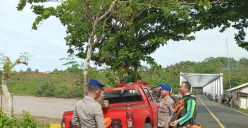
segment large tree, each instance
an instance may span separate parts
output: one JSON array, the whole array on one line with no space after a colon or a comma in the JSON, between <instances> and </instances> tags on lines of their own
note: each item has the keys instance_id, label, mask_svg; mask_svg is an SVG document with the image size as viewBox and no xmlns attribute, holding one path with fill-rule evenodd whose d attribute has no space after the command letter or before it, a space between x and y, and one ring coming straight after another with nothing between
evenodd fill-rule
<instances>
[{"instance_id":1,"label":"large tree","mask_svg":"<svg viewBox=\"0 0 248 128\"><path fill-rule=\"evenodd\" d=\"M88 78L89 61L91 60L91 55L93 60L99 65L106 64L110 66L112 70L117 71L121 77L124 77L124 81L133 81L138 79L137 69L141 66L140 61L142 60L147 62L152 65L157 65L149 55L162 45L166 44L167 40L191 40L195 38L189 35L190 33L204 29L212 28L223 25L225 29L230 26L231 22L241 23L242 25L235 25L234 27L240 30L238 35L235 37L239 46L247 49L247 43L244 42L244 29L246 22L243 24L246 14L242 12L242 16L234 15L240 12L240 6L244 7L246 6L245 2L241 3L241 4L233 0L209 0L213 2L211 3L207 0L181 0L177 1L173 0L144 0L140 1L124 0L103 0L99 1L79 0L68 0L64 1L58 6L54 8L52 7L45 8L45 6L34 4L40 2L47 2L51 0L28 0L30 1L21 0L18 6L18 10L22 10L26 3L33 4L32 8L34 13L38 15L33 25L33 29L37 29L37 26L44 20L52 16L54 16L60 19L61 23L67 27L67 37L65 37L67 43L70 47L68 51L70 54L78 50L78 56L85 59L84 78L84 85L86 85ZM87 91L87 87L83 90ZM230 15L236 18L229 17ZM125 78L126 75L130 78ZM225 13L227 12L232 14Z\"/></svg>"},{"instance_id":2,"label":"large tree","mask_svg":"<svg viewBox=\"0 0 248 128\"><path fill-rule=\"evenodd\" d=\"M104 36L104 41L100 44L98 44L94 47L102 50L96 50L92 58L98 65L105 64L109 65L111 69L119 73L121 77L121 81L126 82L138 80L139 76L137 70L141 65L141 60L153 66L158 66L154 60L150 55L157 49L161 46L166 44L168 40L191 40L195 38L189 35L194 29L195 24L193 20L189 16L189 8L184 8L182 9L180 4L175 3L171 2L170 4L175 6L170 6L162 8L149 7L145 7L142 9L136 9L135 5L130 7L131 13L129 13L133 15L123 16L119 16L118 14L114 14L107 22L105 29L109 31L107 31ZM117 23L113 24L113 20ZM174 11L176 13L171 13Z\"/></svg>"},{"instance_id":3,"label":"large tree","mask_svg":"<svg viewBox=\"0 0 248 128\"><path fill-rule=\"evenodd\" d=\"M3 65L2 74L2 91L7 101L7 115L10 117L12 117L13 109L12 111L13 106L12 102L13 100L10 93L8 89L8 80L10 77L12 70L16 65L23 64L28 65L27 60L28 62L29 57L32 57L27 53L22 53L20 56L15 62L10 62L12 61L8 58L10 57L5 56L2 54L0 54L1 55L0 58L0 64Z\"/></svg>"},{"instance_id":4,"label":"large tree","mask_svg":"<svg viewBox=\"0 0 248 128\"><path fill-rule=\"evenodd\" d=\"M187 1L180 1L180 4L174 4L178 2L168 4L162 8L152 7L145 8L141 11L130 7L131 13L132 15L119 16L118 14L113 15L109 20L110 22L105 27L108 31L105 42L96 46L102 49L97 54L93 54L93 58L98 65L105 64L110 65L113 70L118 72L123 77L126 72L127 79L132 81L137 80L138 76L137 72L137 68L140 67L140 60L146 61L152 65L156 65L156 63L149 55L153 52L160 46L164 44L169 40L179 40L186 39L190 40L194 38L187 35L190 33L204 29L212 29L216 27L221 27L221 33L228 27L233 27L239 31L235 36L236 41L239 46L248 50L247 47L248 43L244 40L245 34L244 30L247 25L245 15L247 18L246 12L241 13L247 5L245 1L225 0L211 0L212 3L201 1L203 3L197 4L189 0ZM112 24L112 19L114 19L120 24ZM232 58L230 66L237 63ZM205 72L212 72L205 67ZM210 66L211 71L217 70ZM200 65L207 65L203 61ZM201 6L203 5L209 5L207 6ZM200 71L204 73L204 70ZM233 26L229 25L233 24ZM113 49L115 50L108 50ZM119 61L112 61L117 60Z\"/></svg>"},{"instance_id":5,"label":"large tree","mask_svg":"<svg viewBox=\"0 0 248 128\"><path fill-rule=\"evenodd\" d=\"M97 53L93 58L98 65L105 64L109 65L112 69L117 70L124 69L123 73L127 72L129 75L136 71L139 66L140 68L140 60L144 60L151 64L155 64L153 59L149 55L157 49L161 44L165 44L169 39L178 40L186 39L190 40L194 38L187 36L192 32L193 22L189 18L190 6L180 4L179 1L171 0L138 0L134 1L130 0L101 0L97 1L85 0L68 0L64 1L58 6L54 8L50 7L46 8L41 5L37 5L38 2L47 2L51 0L20 0L17 9L22 10L27 3L33 4L32 5L33 12L38 15L33 25L33 29L36 29L40 22L52 16L55 16L60 19L61 23L67 27L67 35L66 39L67 43L70 47L68 52L72 53L76 50L79 51L78 56L85 59L84 78L84 82L86 86L88 75L89 63L92 53ZM201 5L208 3L208 0L189 0L189 2L195 2ZM83 89L87 91L87 88Z\"/></svg>"}]
</instances>

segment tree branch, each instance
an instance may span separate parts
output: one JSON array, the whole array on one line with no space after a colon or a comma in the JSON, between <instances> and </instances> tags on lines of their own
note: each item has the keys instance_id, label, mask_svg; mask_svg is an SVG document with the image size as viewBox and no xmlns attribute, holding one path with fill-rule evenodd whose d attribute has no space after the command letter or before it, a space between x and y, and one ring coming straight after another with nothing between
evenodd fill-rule
<instances>
[{"instance_id":1,"label":"tree branch","mask_svg":"<svg viewBox=\"0 0 248 128\"><path fill-rule=\"evenodd\" d=\"M113 10L114 6L118 3L118 0L114 0L110 7L98 20L98 22L102 20L109 14L111 14L109 13Z\"/></svg>"},{"instance_id":2,"label":"tree branch","mask_svg":"<svg viewBox=\"0 0 248 128\"><path fill-rule=\"evenodd\" d=\"M90 10L89 7L88 7L86 2L88 1L83 0L85 1L81 1L80 4L81 8L85 11L85 16L83 17L86 17L86 20L87 18L89 22L93 22L93 19L89 13L88 10ZM86 4L84 7L83 3Z\"/></svg>"},{"instance_id":3,"label":"tree branch","mask_svg":"<svg viewBox=\"0 0 248 128\"><path fill-rule=\"evenodd\" d=\"M15 63L11 64L10 69L11 69L17 65L20 64L28 65L28 63L24 61L21 61L20 58L16 60Z\"/></svg>"}]
</instances>

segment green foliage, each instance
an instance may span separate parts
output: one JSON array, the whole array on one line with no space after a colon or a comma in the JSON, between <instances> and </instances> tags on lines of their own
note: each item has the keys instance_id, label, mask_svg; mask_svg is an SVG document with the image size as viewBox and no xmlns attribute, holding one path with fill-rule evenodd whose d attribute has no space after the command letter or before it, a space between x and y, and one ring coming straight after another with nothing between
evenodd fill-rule
<instances>
[{"instance_id":1,"label":"green foliage","mask_svg":"<svg viewBox=\"0 0 248 128\"><path fill-rule=\"evenodd\" d=\"M80 52L76 55L82 58L86 58L86 49L88 45L89 36L93 31L96 40L92 54L92 60L98 65L107 64L123 82L140 80L140 75L137 71L141 66L141 60L146 62L152 66L157 66L155 60L149 55L162 45L166 44L168 40L180 41L181 40L192 40L195 38L190 35L192 32L199 31L203 29L212 29L218 27L222 27L220 31L222 32L227 28L232 27L238 30L238 32L235 36L235 40L239 46L248 50L248 44L245 40L246 33L244 29L248 27L247 16L247 11L242 11L247 8L248 3L243 0L225 0L221 1L215 0L191 0L184 1L166 0L151 0L119 1L110 14L104 19L98 20L110 7L113 1L113 0L92 1L88 0L83 1L79 0L68 0L61 2L61 5L54 7L45 7L42 5L38 5L35 3L40 3L48 2L48 0L20 0L17 8L19 11L23 9L27 3L32 4L33 11L37 16L33 24L32 29L37 29L41 22L47 19L51 16L57 17L66 28L67 36L65 37L66 43L69 47L68 52L73 54L75 50ZM209 66L206 62L202 62L195 67L196 68L203 73L213 72L217 70L215 67ZM76 69L76 66L72 66L72 70Z\"/></svg>"},{"instance_id":2,"label":"green foliage","mask_svg":"<svg viewBox=\"0 0 248 128\"><path fill-rule=\"evenodd\" d=\"M174 65L169 66L165 68L155 68L143 70L139 71L141 72L142 80L147 81L149 82L151 86L156 86L163 83L167 83L172 85L175 91L179 90L178 89L180 72L189 73L223 73L224 77L223 81L224 83L224 88L225 90L229 88L229 72L227 66L227 58L223 57L218 57L216 58L210 57L201 62L194 62L186 61L178 63ZM248 79L248 68L243 65L245 64L242 64L248 60L248 58L243 58L238 61L232 58L229 58L230 62L232 62L231 66L230 67L230 75L231 87L234 87L240 85L244 83L247 83Z\"/></svg>"},{"instance_id":3,"label":"green foliage","mask_svg":"<svg viewBox=\"0 0 248 128\"><path fill-rule=\"evenodd\" d=\"M27 68L26 71L27 73L31 73L32 71L32 69L31 68Z\"/></svg>"},{"instance_id":4,"label":"green foliage","mask_svg":"<svg viewBox=\"0 0 248 128\"><path fill-rule=\"evenodd\" d=\"M82 98L83 96L83 90L82 86L73 86L71 89L71 91L68 95L68 96L64 98L77 98L75 97L79 98Z\"/></svg>"},{"instance_id":5,"label":"green foliage","mask_svg":"<svg viewBox=\"0 0 248 128\"><path fill-rule=\"evenodd\" d=\"M9 84L9 88L10 92L19 95L25 95L44 96L59 97L64 98L68 98L83 97L82 89L83 81L81 75L82 74L70 73L66 72L68 71L62 71L61 73L57 74L49 73L51 74L30 73L17 73L12 76L9 80L8 82ZM90 78L94 78L99 80L103 83L108 87L109 87L113 86L111 84L107 83L106 79L105 74L104 72L100 72L95 69L90 73L95 75ZM64 88L67 88L66 93L64 89ZM59 91L59 94L55 93ZM0 79L1 81L1 76Z\"/></svg>"},{"instance_id":6,"label":"green foliage","mask_svg":"<svg viewBox=\"0 0 248 128\"><path fill-rule=\"evenodd\" d=\"M83 65L84 64L80 64L77 60L76 62L76 56L73 54L69 54L67 58L62 58L59 60L66 61L63 65L66 66L67 66L67 67L66 71L70 73L83 74L83 69L82 71Z\"/></svg>"},{"instance_id":7,"label":"green foliage","mask_svg":"<svg viewBox=\"0 0 248 128\"><path fill-rule=\"evenodd\" d=\"M31 117L29 113L25 112L22 114L22 118L10 118L5 114L1 112L0 113L0 127L3 128L38 128L36 127L40 128L44 128L48 127L42 124L38 124L36 120L32 117Z\"/></svg>"},{"instance_id":8,"label":"green foliage","mask_svg":"<svg viewBox=\"0 0 248 128\"><path fill-rule=\"evenodd\" d=\"M51 97L55 95L55 91L56 87L55 87L53 82L47 81L43 83L42 83L40 87L40 88L37 89L36 94L38 96L46 96Z\"/></svg>"},{"instance_id":9,"label":"green foliage","mask_svg":"<svg viewBox=\"0 0 248 128\"><path fill-rule=\"evenodd\" d=\"M23 53L20 53L20 55L18 59L17 58L15 62L11 62L11 61L7 56L3 56L5 55L0 53L0 70L1 68L4 72L4 79L7 80L9 79L11 74L13 74L12 69L13 71L13 69L16 65L23 64L28 65L28 62L27 62L30 58L31 57L33 56L31 55L27 52Z\"/></svg>"},{"instance_id":10,"label":"green foliage","mask_svg":"<svg viewBox=\"0 0 248 128\"><path fill-rule=\"evenodd\" d=\"M4 64L4 54L0 53L0 66Z\"/></svg>"},{"instance_id":11,"label":"green foliage","mask_svg":"<svg viewBox=\"0 0 248 128\"><path fill-rule=\"evenodd\" d=\"M248 114L248 109L241 109L238 107L234 107L234 109L235 109L246 114Z\"/></svg>"},{"instance_id":12,"label":"green foliage","mask_svg":"<svg viewBox=\"0 0 248 128\"><path fill-rule=\"evenodd\" d=\"M45 82L43 83L42 83L40 87L37 90L35 94L37 96L51 97L66 98L70 98L83 97L83 89L82 87L75 84L74 85L70 87L65 85L55 85L55 83L53 82Z\"/></svg>"},{"instance_id":13,"label":"green foliage","mask_svg":"<svg viewBox=\"0 0 248 128\"><path fill-rule=\"evenodd\" d=\"M39 70L37 69L36 68L35 73L39 73Z\"/></svg>"},{"instance_id":14,"label":"green foliage","mask_svg":"<svg viewBox=\"0 0 248 128\"><path fill-rule=\"evenodd\" d=\"M25 62L27 63L23 63L27 65L29 60L31 59L29 58L35 57L27 52L23 53L20 53L20 58L19 56L20 62Z\"/></svg>"},{"instance_id":15,"label":"green foliage","mask_svg":"<svg viewBox=\"0 0 248 128\"><path fill-rule=\"evenodd\" d=\"M202 7L197 7L196 5L195 11L196 12L192 13L192 18L195 18L198 22L199 23L198 30L205 29L212 29L217 27L221 27L220 32L224 32L226 29L231 27L239 31L235 34L235 39L238 45L243 48L247 50L248 50L248 43L245 39L246 35L245 29L246 30L248 26L247 17L248 19L248 12L243 10L246 10L248 6L248 2L243 0L222 0L224 1L219 1L211 3L211 8L207 9L206 9Z\"/></svg>"},{"instance_id":16,"label":"green foliage","mask_svg":"<svg viewBox=\"0 0 248 128\"><path fill-rule=\"evenodd\" d=\"M59 73L58 69L56 68L51 72L54 73Z\"/></svg>"},{"instance_id":17,"label":"green foliage","mask_svg":"<svg viewBox=\"0 0 248 128\"><path fill-rule=\"evenodd\" d=\"M241 58L239 61L239 66L246 67L248 67L248 59L244 58Z\"/></svg>"},{"instance_id":18,"label":"green foliage","mask_svg":"<svg viewBox=\"0 0 248 128\"><path fill-rule=\"evenodd\" d=\"M53 96L58 97L62 97L60 98L67 97L68 97L68 92L69 94L68 88L65 86L60 86L56 87L56 88L54 92L53 91Z\"/></svg>"},{"instance_id":19,"label":"green foliage","mask_svg":"<svg viewBox=\"0 0 248 128\"><path fill-rule=\"evenodd\" d=\"M83 90L82 85L83 81L80 74L73 73L69 73L66 71L64 71L59 74L41 74L27 73L23 74L19 73L14 74L9 80L9 88L11 92L20 95L27 95L46 96L66 98L83 97ZM205 59L201 62L197 62L185 61L169 66L165 68L158 67L154 67L150 68L143 66L136 71L141 75L139 81L147 81L151 87L160 85L160 84L165 83L172 84L174 91L178 91L179 80L179 76L180 72L189 73L224 73L224 80L223 78L224 85L224 89L229 89L229 74L227 62L227 58L223 57L218 57L216 58L210 57ZM232 58L229 58L230 63L230 75L231 87L237 86L247 82L248 80L248 70L247 66L248 58L241 58L240 60L236 60ZM102 82L108 88L112 87L121 81L118 76L118 72L115 72L110 69L104 69L98 70L95 68L90 68L90 74L91 74L90 78L95 78ZM132 82L131 80L127 82Z\"/></svg>"},{"instance_id":20,"label":"green foliage","mask_svg":"<svg viewBox=\"0 0 248 128\"><path fill-rule=\"evenodd\" d=\"M108 85L115 85L115 84L120 82L119 77L118 79L117 73L110 70L111 69L107 69L105 70L104 70Z\"/></svg>"},{"instance_id":21,"label":"green foliage","mask_svg":"<svg viewBox=\"0 0 248 128\"><path fill-rule=\"evenodd\" d=\"M19 11L23 9L27 3L32 4L33 11L37 16L31 28L36 30L42 21L47 19L51 16L57 17L66 28L67 36L65 37L66 43L69 47L68 52L73 54L75 50L80 52L76 55L79 57L85 59L87 54L87 49L89 38L95 41L93 46L92 59L98 65L107 64L114 72L118 72L118 76L122 82L135 81L141 77L137 72L138 68L141 67L141 60L146 62L153 66L157 66L155 60L149 55L162 45L166 44L168 40L173 40L177 41L182 40L192 40L195 38L189 35L194 31L197 24L190 16L193 5L182 5L180 1L170 0L137 0L133 1L105 0L95 1L87 0L83 1L79 0L67 0L60 3L62 4L55 7L48 7L46 8L42 5L33 4L40 2L47 2L47 0L30 0L28 1L20 0L17 8ZM207 7L210 5L209 0L191 0L186 2L192 2L201 7ZM94 35L96 38L92 39Z\"/></svg>"},{"instance_id":22,"label":"green foliage","mask_svg":"<svg viewBox=\"0 0 248 128\"><path fill-rule=\"evenodd\" d=\"M106 21L106 25L103 26L102 31L104 31L104 35L99 43L94 46L95 50L92 55L92 60L98 65L106 64L111 67L109 68L118 74L116 75L120 78L120 82L135 81L141 78L137 71L140 66L141 68L141 60L144 61L153 66L158 66L154 60L150 55L157 49L161 46L166 44L168 40L191 40L195 38L189 35L194 29L195 24L189 17L189 7L181 8L181 5L176 2L178 1L171 1L154 1L153 0L152 7L148 6L151 5L146 3L141 4L140 1L133 2L128 6L120 5L118 10ZM83 58L87 55L84 53L80 53L79 57ZM163 7L160 5L167 5L169 6ZM162 4L164 2L167 4ZM173 11L176 13L171 13Z\"/></svg>"}]
</instances>

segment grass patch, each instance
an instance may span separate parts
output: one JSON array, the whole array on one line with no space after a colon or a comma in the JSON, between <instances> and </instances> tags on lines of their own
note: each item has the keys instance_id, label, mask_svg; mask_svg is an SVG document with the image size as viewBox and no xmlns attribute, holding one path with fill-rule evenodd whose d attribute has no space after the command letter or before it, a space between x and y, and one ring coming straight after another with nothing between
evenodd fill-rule
<instances>
[{"instance_id":1,"label":"grass patch","mask_svg":"<svg viewBox=\"0 0 248 128\"><path fill-rule=\"evenodd\" d=\"M82 75L78 74L68 73L52 73L48 74L36 73L27 73L23 72L25 73L16 73L12 75L8 81L8 88L11 93L15 95L20 95L41 96L48 97L69 98L78 98L83 96L83 87L82 89L83 84ZM94 73L93 76L89 76L89 78L93 78L97 79L107 86L107 81L104 73L100 72L96 73Z\"/></svg>"},{"instance_id":2,"label":"grass patch","mask_svg":"<svg viewBox=\"0 0 248 128\"><path fill-rule=\"evenodd\" d=\"M235 109L243 113L248 114L248 109L246 109L234 108Z\"/></svg>"},{"instance_id":3,"label":"grass patch","mask_svg":"<svg viewBox=\"0 0 248 128\"><path fill-rule=\"evenodd\" d=\"M22 73L18 73L14 75L9 79L8 84L10 92L15 94L22 95L35 95L37 91L42 85L45 82L50 82L55 84L52 86L70 86L76 81L79 79L79 76L72 75L68 74L38 74L36 73L32 74Z\"/></svg>"}]
</instances>

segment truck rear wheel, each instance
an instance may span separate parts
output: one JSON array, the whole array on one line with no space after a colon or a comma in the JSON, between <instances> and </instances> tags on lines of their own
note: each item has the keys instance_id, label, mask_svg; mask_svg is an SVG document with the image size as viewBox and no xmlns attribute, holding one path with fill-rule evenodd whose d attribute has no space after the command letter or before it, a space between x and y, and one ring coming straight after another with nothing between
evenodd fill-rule
<instances>
[{"instance_id":1,"label":"truck rear wheel","mask_svg":"<svg viewBox=\"0 0 248 128\"><path fill-rule=\"evenodd\" d=\"M152 128L152 125L149 123L145 123L144 128Z\"/></svg>"}]
</instances>

